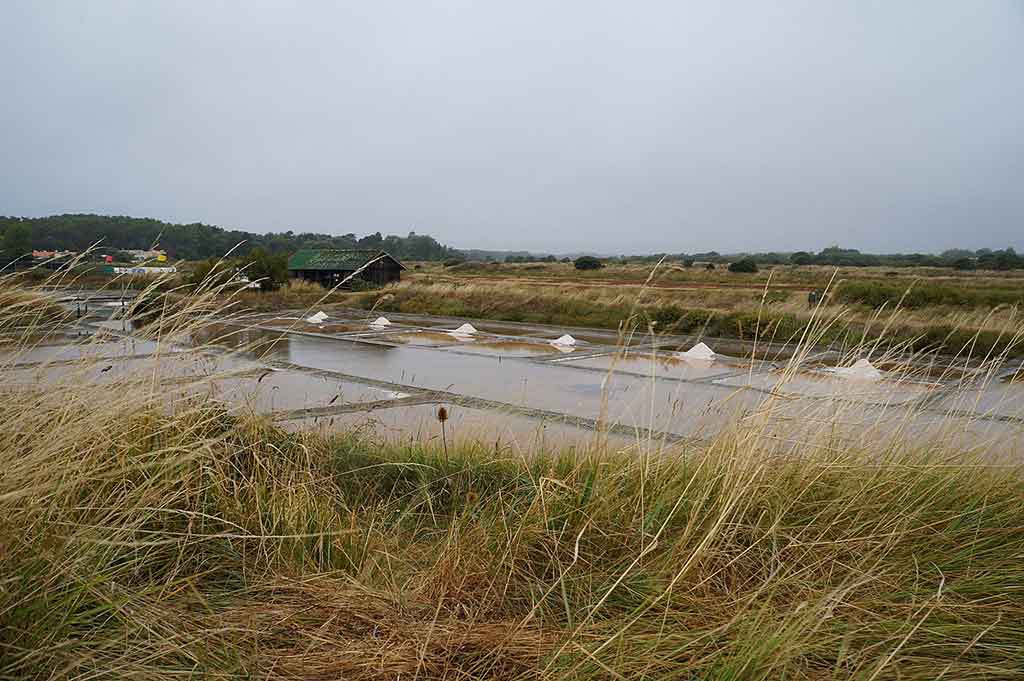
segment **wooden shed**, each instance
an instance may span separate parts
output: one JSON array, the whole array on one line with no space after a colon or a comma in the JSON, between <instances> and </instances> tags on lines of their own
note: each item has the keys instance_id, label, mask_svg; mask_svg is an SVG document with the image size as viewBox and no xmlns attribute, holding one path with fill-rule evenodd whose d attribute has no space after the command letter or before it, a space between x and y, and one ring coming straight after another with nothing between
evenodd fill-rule
<instances>
[{"instance_id":1,"label":"wooden shed","mask_svg":"<svg viewBox=\"0 0 1024 681\"><path fill-rule=\"evenodd\" d=\"M407 268L391 255L383 251L365 250L316 249L316 250L299 250L290 257L288 263L289 277L318 283L327 288L332 288L339 285L348 286L351 281L357 279L377 285L400 281L401 272Z\"/></svg>"}]
</instances>

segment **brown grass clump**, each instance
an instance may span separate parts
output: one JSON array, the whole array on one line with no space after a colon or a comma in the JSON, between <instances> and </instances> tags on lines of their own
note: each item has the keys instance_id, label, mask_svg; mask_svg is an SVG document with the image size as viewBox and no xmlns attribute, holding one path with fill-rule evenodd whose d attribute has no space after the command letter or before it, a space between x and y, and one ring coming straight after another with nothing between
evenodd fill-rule
<instances>
[{"instance_id":1,"label":"brown grass clump","mask_svg":"<svg viewBox=\"0 0 1024 681\"><path fill-rule=\"evenodd\" d=\"M69 317L69 313L57 304L52 297L38 291L20 288L4 287L0 286L0 310L4 310L0 323L0 331L16 329L18 327L47 327Z\"/></svg>"},{"instance_id":2,"label":"brown grass clump","mask_svg":"<svg viewBox=\"0 0 1024 681\"><path fill-rule=\"evenodd\" d=\"M537 668L556 643L553 635L547 635L535 624L524 626L516 619L479 621L441 616L429 598L395 599L392 594L370 592L343 580L315 576L299 582L289 581L269 585L253 595L257 600L230 609L216 617L217 626L251 633L254 654L252 672L299 679L366 679L420 677L429 678L507 678L522 675Z\"/></svg>"}]
</instances>

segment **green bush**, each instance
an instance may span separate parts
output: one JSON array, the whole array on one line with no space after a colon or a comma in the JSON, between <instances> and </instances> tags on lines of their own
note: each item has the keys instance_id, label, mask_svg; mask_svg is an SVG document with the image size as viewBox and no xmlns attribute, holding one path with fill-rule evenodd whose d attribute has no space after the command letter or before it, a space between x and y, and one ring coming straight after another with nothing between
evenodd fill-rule
<instances>
[{"instance_id":1,"label":"green bush","mask_svg":"<svg viewBox=\"0 0 1024 681\"><path fill-rule=\"evenodd\" d=\"M581 256L574 261L574 265L577 270L595 270L603 268L604 264L598 259L592 256Z\"/></svg>"},{"instance_id":2,"label":"green bush","mask_svg":"<svg viewBox=\"0 0 1024 681\"><path fill-rule=\"evenodd\" d=\"M966 257L957 259L953 264L953 269L964 271L977 270L977 263L975 259Z\"/></svg>"},{"instance_id":3,"label":"green bush","mask_svg":"<svg viewBox=\"0 0 1024 681\"><path fill-rule=\"evenodd\" d=\"M657 324L661 328L671 327L677 323L684 316L685 312L678 305L672 304L658 306L651 315L651 320Z\"/></svg>"},{"instance_id":4,"label":"green bush","mask_svg":"<svg viewBox=\"0 0 1024 681\"><path fill-rule=\"evenodd\" d=\"M745 258L731 263L728 268L730 272L739 273L755 273L758 271L758 267L755 261L749 258Z\"/></svg>"},{"instance_id":5,"label":"green bush","mask_svg":"<svg viewBox=\"0 0 1024 681\"><path fill-rule=\"evenodd\" d=\"M863 304L877 309L883 306L892 306L898 304L909 309L936 306L975 307L993 307L999 305L1018 305L1024 302L1024 291L1017 289L987 287L974 289L934 283L919 283L913 286L872 281L847 281L839 284L835 290L835 297L837 301L850 304Z\"/></svg>"}]
</instances>

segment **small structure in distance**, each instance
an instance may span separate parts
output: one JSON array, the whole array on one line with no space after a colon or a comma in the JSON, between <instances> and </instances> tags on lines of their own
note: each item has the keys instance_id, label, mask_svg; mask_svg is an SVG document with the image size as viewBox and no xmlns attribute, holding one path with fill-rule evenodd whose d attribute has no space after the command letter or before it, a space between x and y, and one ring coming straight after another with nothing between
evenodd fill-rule
<instances>
[{"instance_id":1,"label":"small structure in distance","mask_svg":"<svg viewBox=\"0 0 1024 681\"><path fill-rule=\"evenodd\" d=\"M289 277L317 283L327 288L345 285L355 279L378 285L400 281L401 271L408 269L391 255L383 251L352 249L313 249L296 251L289 259L288 264Z\"/></svg>"}]
</instances>

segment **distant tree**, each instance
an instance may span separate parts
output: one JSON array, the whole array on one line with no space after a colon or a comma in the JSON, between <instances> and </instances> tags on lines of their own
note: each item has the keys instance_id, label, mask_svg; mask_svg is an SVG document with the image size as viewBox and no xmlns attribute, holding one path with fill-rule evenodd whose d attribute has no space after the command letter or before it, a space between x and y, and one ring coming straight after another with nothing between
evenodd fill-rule
<instances>
[{"instance_id":1,"label":"distant tree","mask_svg":"<svg viewBox=\"0 0 1024 681\"><path fill-rule=\"evenodd\" d=\"M799 251L791 254L789 258L790 263L797 265L810 265L814 263L814 257L810 252Z\"/></svg>"},{"instance_id":2,"label":"distant tree","mask_svg":"<svg viewBox=\"0 0 1024 681\"><path fill-rule=\"evenodd\" d=\"M560 262L565 263L571 263L572 261L571 259L567 257L563 257Z\"/></svg>"},{"instance_id":3,"label":"distant tree","mask_svg":"<svg viewBox=\"0 0 1024 681\"><path fill-rule=\"evenodd\" d=\"M731 263L728 268L730 272L739 273L755 273L758 271L758 267L755 261L749 258L744 258Z\"/></svg>"},{"instance_id":4,"label":"distant tree","mask_svg":"<svg viewBox=\"0 0 1024 681\"><path fill-rule=\"evenodd\" d=\"M977 264L979 269L1004 270L1010 270L1024 267L1024 258L1018 256L1013 248L1008 248L1003 250L992 251L985 249L978 251L978 257Z\"/></svg>"},{"instance_id":5,"label":"distant tree","mask_svg":"<svg viewBox=\"0 0 1024 681\"><path fill-rule=\"evenodd\" d=\"M289 254L302 248L386 250L398 259L439 261L460 255L459 251L443 245L428 235L410 233L406 236L384 236L379 232L358 239L351 233L342 235L286 232L260 234L221 228L200 223L174 224L152 219L84 214L66 214L39 218L20 218L0 216L0 250L6 250L1 236L13 226L29 227L32 236L30 247L51 250L69 250L80 251L99 245L111 250L149 249L157 245L166 250L171 259L196 260L225 257L234 258L243 257L260 247L271 254Z\"/></svg>"},{"instance_id":6,"label":"distant tree","mask_svg":"<svg viewBox=\"0 0 1024 681\"><path fill-rule=\"evenodd\" d=\"M214 259L208 259L197 263L192 267L191 272L187 279L188 283L196 286L201 285L212 287L224 285L234 279L237 275L237 269L231 262Z\"/></svg>"},{"instance_id":7,"label":"distant tree","mask_svg":"<svg viewBox=\"0 0 1024 681\"><path fill-rule=\"evenodd\" d=\"M246 257L242 259L242 272L252 281L259 281L261 290L276 290L287 281L287 257L282 254L274 255L261 248L257 248Z\"/></svg>"},{"instance_id":8,"label":"distant tree","mask_svg":"<svg viewBox=\"0 0 1024 681\"><path fill-rule=\"evenodd\" d=\"M581 256L574 261L574 265L577 270L594 270L603 268L604 264L598 259L592 256Z\"/></svg>"},{"instance_id":9,"label":"distant tree","mask_svg":"<svg viewBox=\"0 0 1024 681\"><path fill-rule=\"evenodd\" d=\"M816 263L819 264L841 266L854 266L858 267L871 266L875 266L881 264L881 259L877 256L862 253L856 249L846 249L835 246L831 246L820 251L816 258Z\"/></svg>"},{"instance_id":10,"label":"distant tree","mask_svg":"<svg viewBox=\"0 0 1024 681\"><path fill-rule=\"evenodd\" d=\"M32 231L29 226L21 222L16 222L9 226L4 233L2 243L3 252L7 258L17 258L31 253L33 249L32 242Z\"/></svg>"},{"instance_id":11,"label":"distant tree","mask_svg":"<svg viewBox=\"0 0 1024 681\"><path fill-rule=\"evenodd\" d=\"M383 235L379 231L371 235L366 236L358 240L357 247L364 249L378 249L383 246L384 240Z\"/></svg>"},{"instance_id":12,"label":"distant tree","mask_svg":"<svg viewBox=\"0 0 1024 681\"><path fill-rule=\"evenodd\" d=\"M954 269L964 271L977 270L977 263L975 259L970 257L962 257L955 260L952 264Z\"/></svg>"},{"instance_id":13,"label":"distant tree","mask_svg":"<svg viewBox=\"0 0 1024 681\"><path fill-rule=\"evenodd\" d=\"M711 262L709 262L705 264L705 269L709 271L714 270L716 269L715 264Z\"/></svg>"},{"instance_id":14,"label":"distant tree","mask_svg":"<svg viewBox=\"0 0 1024 681\"><path fill-rule=\"evenodd\" d=\"M683 267L686 268L692 268L694 264L694 260L691 258L687 258L683 260Z\"/></svg>"}]
</instances>

